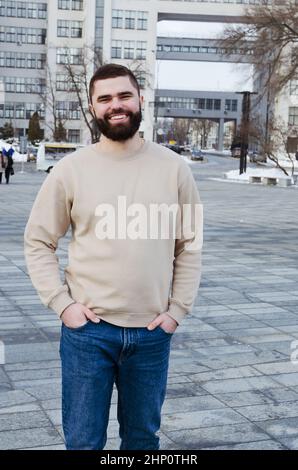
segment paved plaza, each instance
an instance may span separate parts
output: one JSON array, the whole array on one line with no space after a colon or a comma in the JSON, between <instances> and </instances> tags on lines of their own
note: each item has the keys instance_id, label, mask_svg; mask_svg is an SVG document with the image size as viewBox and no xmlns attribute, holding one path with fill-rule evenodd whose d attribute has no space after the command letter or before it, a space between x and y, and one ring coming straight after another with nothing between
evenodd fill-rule
<instances>
[{"instance_id":1,"label":"paved plaza","mask_svg":"<svg viewBox=\"0 0 298 470\"><path fill-rule=\"evenodd\" d=\"M167 397L164 405L160 435L162 449L298 449L298 351L294 360L298 347L298 187L281 188L219 181L225 171L238 168L239 162L229 157L210 156L207 163L196 162L191 167L199 188L204 207L204 238L203 271L200 289L192 312L173 335ZM5 360L0 366L0 449L64 449L60 407L61 390L59 353L60 321L52 311L42 306L27 274L23 253L23 232L34 198L46 174L34 171L34 163L24 165L26 173L20 173L20 165L15 163L15 173L9 185L0 184L0 339L5 350ZM114 391L106 449L117 449L119 445L116 411L117 395ZM61 241L57 252L61 262L61 273L67 262L67 237Z\"/></svg>"}]
</instances>

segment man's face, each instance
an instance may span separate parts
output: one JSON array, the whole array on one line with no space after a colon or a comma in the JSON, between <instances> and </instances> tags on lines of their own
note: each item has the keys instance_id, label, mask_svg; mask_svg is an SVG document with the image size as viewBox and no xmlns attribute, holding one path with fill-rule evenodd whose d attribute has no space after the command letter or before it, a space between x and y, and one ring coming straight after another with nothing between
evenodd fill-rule
<instances>
[{"instance_id":1,"label":"man's face","mask_svg":"<svg viewBox=\"0 0 298 470\"><path fill-rule=\"evenodd\" d=\"M143 99L138 96L137 90L131 82L128 76L120 76L122 77L111 78L103 80L99 80L94 83L94 89L92 99L92 105L89 110L95 115L97 124L100 131L104 136L114 141L124 141L133 137L139 128L142 119L141 106Z\"/></svg>"}]
</instances>

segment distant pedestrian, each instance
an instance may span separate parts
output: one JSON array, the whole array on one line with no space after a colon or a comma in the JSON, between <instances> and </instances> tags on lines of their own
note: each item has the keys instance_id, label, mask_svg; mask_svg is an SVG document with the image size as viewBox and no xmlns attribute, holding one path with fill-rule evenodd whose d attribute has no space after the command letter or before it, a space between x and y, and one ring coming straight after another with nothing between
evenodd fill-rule
<instances>
[{"instance_id":1,"label":"distant pedestrian","mask_svg":"<svg viewBox=\"0 0 298 470\"><path fill-rule=\"evenodd\" d=\"M295 157L297 161L298 159L298 149L295 154Z\"/></svg>"},{"instance_id":2,"label":"distant pedestrian","mask_svg":"<svg viewBox=\"0 0 298 470\"><path fill-rule=\"evenodd\" d=\"M2 175L5 171L7 164L7 158L2 150L0 150L0 185L2 182Z\"/></svg>"},{"instance_id":3,"label":"distant pedestrian","mask_svg":"<svg viewBox=\"0 0 298 470\"><path fill-rule=\"evenodd\" d=\"M6 158L5 173L6 184L9 184L10 175L14 175L13 162L14 164L12 156L14 152L14 148L13 150L12 146L9 150L5 150L4 153Z\"/></svg>"}]
</instances>

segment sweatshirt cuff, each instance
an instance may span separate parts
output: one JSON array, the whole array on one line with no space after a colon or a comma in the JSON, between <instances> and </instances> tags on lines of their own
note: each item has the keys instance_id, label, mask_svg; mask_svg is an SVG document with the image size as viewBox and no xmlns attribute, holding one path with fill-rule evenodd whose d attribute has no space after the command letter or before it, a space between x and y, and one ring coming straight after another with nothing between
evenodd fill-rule
<instances>
[{"instance_id":1,"label":"sweatshirt cuff","mask_svg":"<svg viewBox=\"0 0 298 470\"><path fill-rule=\"evenodd\" d=\"M63 312L67 307L75 302L70 296L67 292L62 292L52 299L48 306L57 313L60 318Z\"/></svg>"},{"instance_id":2,"label":"sweatshirt cuff","mask_svg":"<svg viewBox=\"0 0 298 470\"><path fill-rule=\"evenodd\" d=\"M167 313L168 313L179 325L188 312L187 310L178 304L174 302L170 302L169 308Z\"/></svg>"}]
</instances>

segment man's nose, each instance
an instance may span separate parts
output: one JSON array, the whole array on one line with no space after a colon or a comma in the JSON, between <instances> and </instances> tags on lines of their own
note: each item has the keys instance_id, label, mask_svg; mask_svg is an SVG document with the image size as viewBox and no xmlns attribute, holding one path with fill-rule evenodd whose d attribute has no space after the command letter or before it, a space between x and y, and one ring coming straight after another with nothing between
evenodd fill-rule
<instances>
[{"instance_id":1,"label":"man's nose","mask_svg":"<svg viewBox=\"0 0 298 470\"><path fill-rule=\"evenodd\" d=\"M111 106L112 108L116 108L121 107L121 100L117 97L113 97L115 98L112 98Z\"/></svg>"}]
</instances>

